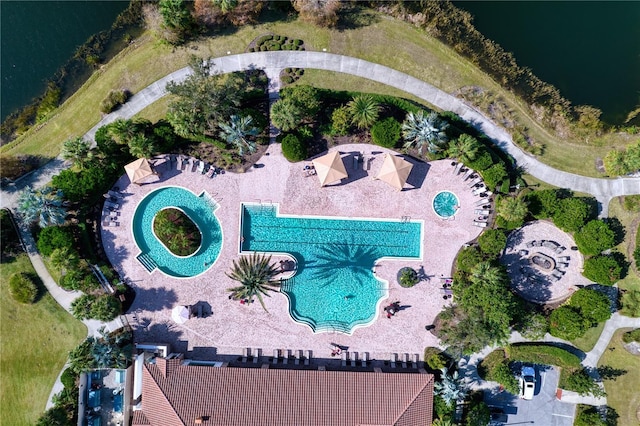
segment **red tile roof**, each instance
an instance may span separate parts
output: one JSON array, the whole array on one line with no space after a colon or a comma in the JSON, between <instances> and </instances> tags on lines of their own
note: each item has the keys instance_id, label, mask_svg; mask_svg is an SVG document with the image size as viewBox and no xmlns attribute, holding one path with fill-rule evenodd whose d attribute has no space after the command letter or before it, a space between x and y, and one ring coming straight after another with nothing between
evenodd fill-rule
<instances>
[{"instance_id":1,"label":"red tile roof","mask_svg":"<svg viewBox=\"0 0 640 426\"><path fill-rule=\"evenodd\" d=\"M407 426L431 424L433 396L433 375L427 374L361 372L240 368L223 368L183 365L179 359L157 359L157 364L145 364L143 372L142 411L133 416L132 426L146 425L157 426L209 425L224 426L270 426L274 425L291 426L321 425L340 426L379 426L388 425ZM202 423L195 423L199 417Z\"/></svg>"}]
</instances>

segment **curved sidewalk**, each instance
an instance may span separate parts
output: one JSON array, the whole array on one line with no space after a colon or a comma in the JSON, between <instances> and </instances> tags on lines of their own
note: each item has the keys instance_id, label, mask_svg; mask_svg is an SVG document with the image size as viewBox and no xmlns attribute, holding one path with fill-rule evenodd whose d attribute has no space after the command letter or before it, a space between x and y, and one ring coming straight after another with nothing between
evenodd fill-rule
<instances>
[{"instance_id":1,"label":"curved sidewalk","mask_svg":"<svg viewBox=\"0 0 640 426\"><path fill-rule=\"evenodd\" d=\"M557 170L526 154L516 146L507 132L481 113L457 98L423 81L388 67L352 57L321 52L305 51L277 51L236 54L212 59L213 65L212 72L225 73L250 69L264 69L270 77L278 75L279 70L289 67L311 68L345 73L365 78L388 85L416 96L442 110L454 112L486 134L502 149L507 152L530 174L543 181L558 187L570 189L574 191L592 194L602 205L602 215L606 216L610 198L623 195L640 194L640 178L601 179L582 176ZM119 118L130 118L167 94L166 85L169 81L181 82L193 72L187 66L158 80L136 94L118 110L106 116L86 134L85 138L92 140L98 128ZM1 205L10 207L15 199L4 191ZM38 183L43 181L36 171L31 179ZM47 175L55 174L55 170L46 170ZM57 164L53 169L63 168L64 164Z\"/></svg>"}]
</instances>

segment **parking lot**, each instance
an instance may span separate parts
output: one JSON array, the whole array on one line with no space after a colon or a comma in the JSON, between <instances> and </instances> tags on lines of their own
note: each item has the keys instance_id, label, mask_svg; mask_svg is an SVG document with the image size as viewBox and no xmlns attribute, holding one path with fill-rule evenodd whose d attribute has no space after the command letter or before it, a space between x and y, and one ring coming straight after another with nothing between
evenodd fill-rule
<instances>
[{"instance_id":1,"label":"parking lot","mask_svg":"<svg viewBox=\"0 0 640 426\"><path fill-rule=\"evenodd\" d=\"M536 366L536 386L533 399L528 401L519 398L505 391L499 393L497 389L485 391L485 401L491 408L496 407L497 411L501 410L504 414L497 414L491 424L495 426L502 425L518 425L533 424L547 426L572 426L575 413L576 405L561 402L556 399L556 391L559 378L559 371L553 367L545 366Z\"/></svg>"}]
</instances>

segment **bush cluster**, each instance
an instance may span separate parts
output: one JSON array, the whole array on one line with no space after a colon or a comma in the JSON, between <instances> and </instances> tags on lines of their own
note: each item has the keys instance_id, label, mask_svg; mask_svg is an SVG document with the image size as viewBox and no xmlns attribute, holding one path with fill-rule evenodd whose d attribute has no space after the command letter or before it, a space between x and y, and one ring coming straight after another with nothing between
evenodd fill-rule
<instances>
[{"instance_id":1,"label":"bush cluster","mask_svg":"<svg viewBox=\"0 0 640 426\"><path fill-rule=\"evenodd\" d=\"M299 39L292 39L285 36L275 35L265 35L258 38L255 42L255 47L248 48L250 52L288 50L300 51L304 50L304 42Z\"/></svg>"},{"instance_id":2,"label":"bush cluster","mask_svg":"<svg viewBox=\"0 0 640 426\"><path fill-rule=\"evenodd\" d=\"M487 258L496 259L498 258L506 246L507 240L505 232L500 229L488 229L479 237L478 242L481 252L487 256Z\"/></svg>"},{"instance_id":3,"label":"bush cluster","mask_svg":"<svg viewBox=\"0 0 640 426\"><path fill-rule=\"evenodd\" d=\"M596 325L600 322L605 321L611 316L611 302L607 296L595 290L585 288L577 291L571 298L568 304L555 309L550 316L550 333L554 336L568 340L573 340L582 336L588 328Z\"/></svg>"},{"instance_id":4,"label":"bush cluster","mask_svg":"<svg viewBox=\"0 0 640 426\"><path fill-rule=\"evenodd\" d=\"M96 319L105 322L111 321L121 313L121 304L116 298L108 294L97 296L89 294L84 294L72 302L71 306L71 310L74 316L79 319Z\"/></svg>"},{"instance_id":5,"label":"bush cluster","mask_svg":"<svg viewBox=\"0 0 640 426\"><path fill-rule=\"evenodd\" d=\"M374 143L380 146L392 149L395 148L400 138L401 124L391 116L385 119L377 122L371 127L371 135Z\"/></svg>"},{"instance_id":6,"label":"bush cluster","mask_svg":"<svg viewBox=\"0 0 640 426\"><path fill-rule=\"evenodd\" d=\"M35 302L39 292L38 287L32 276L30 274L23 272L18 272L10 276L9 281L9 287L10 293L15 300L20 303L31 304Z\"/></svg>"},{"instance_id":7,"label":"bush cluster","mask_svg":"<svg viewBox=\"0 0 640 426\"><path fill-rule=\"evenodd\" d=\"M411 288L419 282L418 274L414 269L409 267L405 267L400 270L399 273L398 281L401 287L407 288Z\"/></svg>"},{"instance_id":8,"label":"bush cluster","mask_svg":"<svg viewBox=\"0 0 640 426\"><path fill-rule=\"evenodd\" d=\"M296 162L305 160L308 156L306 144L301 141L298 137L292 134L287 134L283 139L281 143L282 149L283 154L286 159L291 162Z\"/></svg>"},{"instance_id":9,"label":"bush cluster","mask_svg":"<svg viewBox=\"0 0 640 426\"><path fill-rule=\"evenodd\" d=\"M575 355L561 348L545 344L526 344L514 344L506 347L505 351L510 360L536 364L554 365L560 367L576 368L580 367L580 359Z\"/></svg>"},{"instance_id":10,"label":"bush cluster","mask_svg":"<svg viewBox=\"0 0 640 426\"><path fill-rule=\"evenodd\" d=\"M286 85L291 84L295 82L301 78L304 74L304 68L285 68L281 73L280 78L281 82Z\"/></svg>"},{"instance_id":11,"label":"bush cluster","mask_svg":"<svg viewBox=\"0 0 640 426\"><path fill-rule=\"evenodd\" d=\"M599 255L585 259L583 275L587 278L597 283L605 285L612 285L622 278L622 274L624 265L620 255Z\"/></svg>"},{"instance_id":12,"label":"bush cluster","mask_svg":"<svg viewBox=\"0 0 640 426\"><path fill-rule=\"evenodd\" d=\"M509 363L504 350L498 349L489 354L486 358L482 360L478 368L478 371L485 380L494 381L502 385L504 389L513 394L518 394L518 383L514 375L509 366Z\"/></svg>"},{"instance_id":13,"label":"bush cluster","mask_svg":"<svg viewBox=\"0 0 640 426\"><path fill-rule=\"evenodd\" d=\"M127 90L117 90L111 89L107 95L100 103L100 112L107 114L113 111L126 102L130 96L130 92Z\"/></svg>"},{"instance_id":14,"label":"bush cluster","mask_svg":"<svg viewBox=\"0 0 640 426\"><path fill-rule=\"evenodd\" d=\"M640 342L640 328L627 332L625 332L622 337L623 342L627 343L636 342Z\"/></svg>"},{"instance_id":15,"label":"bush cluster","mask_svg":"<svg viewBox=\"0 0 640 426\"><path fill-rule=\"evenodd\" d=\"M50 256L55 249L66 248L74 248L74 238L70 228L59 226L49 226L44 228L43 228L37 236L37 248L40 253L45 256Z\"/></svg>"}]
</instances>

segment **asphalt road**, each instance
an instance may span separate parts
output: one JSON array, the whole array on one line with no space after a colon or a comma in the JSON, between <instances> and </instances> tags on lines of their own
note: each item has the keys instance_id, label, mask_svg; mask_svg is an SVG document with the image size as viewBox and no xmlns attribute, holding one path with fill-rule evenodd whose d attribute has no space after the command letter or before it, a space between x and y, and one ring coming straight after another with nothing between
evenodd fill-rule
<instances>
[{"instance_id":1,"label":"asphalt road","mask_svg":"<svg viewBox=\"0 0 640 426\"><path fill-rule=\"evenodd\" d=\"M559 370L546 366L536 366L536 386L533 399L528 401L519 398L505 391L497 393L493 391L485 391L485 402L491 407L497 407L503 410L505 414L497 421L490 424L494 425L524 425L531 424L543 426L572 426L576 408L575 404L564 403L556 400L556 391L559 378Z\"/></svg>"}]
</instances>

